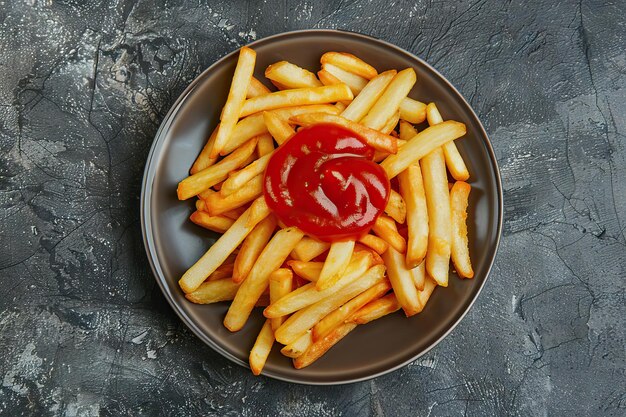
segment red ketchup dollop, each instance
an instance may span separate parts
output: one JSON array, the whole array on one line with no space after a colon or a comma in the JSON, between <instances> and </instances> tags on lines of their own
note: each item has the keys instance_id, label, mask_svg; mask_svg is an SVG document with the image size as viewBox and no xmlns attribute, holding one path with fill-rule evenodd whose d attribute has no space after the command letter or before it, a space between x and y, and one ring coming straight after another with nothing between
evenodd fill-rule
<instances>
[{"instance_id":1,"label":"red ketchup dollop","mask_svg":"<svg viewBox=\"0 0 626 417\"><path fill-rule=\"evenodd\" d=\"M303 128L274 152L266 170L264 180L264 193L267 204L277 217L288 226L296 226L306 233L324 241L337 241L359 237L368 232L387 204L390 190L390 184L385 172L373 159L375 150L354 132L334 124L320 124Z\"/></svg>"}]
</instances>

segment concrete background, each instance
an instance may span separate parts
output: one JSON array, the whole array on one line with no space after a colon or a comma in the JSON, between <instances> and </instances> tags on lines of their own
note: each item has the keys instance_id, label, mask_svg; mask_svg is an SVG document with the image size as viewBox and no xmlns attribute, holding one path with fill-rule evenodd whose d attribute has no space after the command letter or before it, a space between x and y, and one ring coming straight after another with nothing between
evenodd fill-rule
<instances>
[{"instance_id":1,"label":"concrete background","mask_svg":"<svg viewBox=\"0 0 626 417\"><path fill-rule=\"evenodd\" d=\"M0 0L0 402L0 414L10 416L173 415L280 416L448 416L459 415L496 416L626 416L626 283L626 2L590 1L534 2L489 0L452 2L411 1L156 1ZM492 140L501 167L505 198L505 225L500 251L491 277L473 309L448 338L421 359L399 371L368 382L338 387L306 387L257 377L227 361L195 338L174 315L154 282L145 257L139 225L139 194L143 167L156 129L171 104L190 81L219 57L252 40L285 31L306 28L339 28L357 31L390 41L428 61L456 86L476 110Z\"/></svg>"}]
</instances>

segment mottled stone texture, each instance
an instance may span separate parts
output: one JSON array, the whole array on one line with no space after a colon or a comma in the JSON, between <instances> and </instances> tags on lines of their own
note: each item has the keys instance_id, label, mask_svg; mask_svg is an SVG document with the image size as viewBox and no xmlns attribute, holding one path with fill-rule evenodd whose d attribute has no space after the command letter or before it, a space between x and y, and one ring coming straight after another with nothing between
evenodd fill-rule
<instances>
[{"instance_id":1,"label":"mottled stone texture","mask_svg":"<svg viewBox=\"0 0 626 417\"><path fill-rule=\"evenodd\" d=\"M407 1L288 1L0 0L0 329L0 415L77 415L378 416L417 415L626 416L626 331L625 318L626 235L626 1L537 2L488 0L455 2ZM424 58L447 77L471 103L491 136L502 172L505 198L505 225L500 251L491 277L473 309L451 335L421 359L399 371L369 382L337 387L306 387L255 377L203 345L178 320L157 288L145 257L139 225L139 194L143 168L154 134L168 108L191 80L218 58L248 41L283 31L305 28L338 28L358 31L388 40Z\"/></svg>"}]
</instances>

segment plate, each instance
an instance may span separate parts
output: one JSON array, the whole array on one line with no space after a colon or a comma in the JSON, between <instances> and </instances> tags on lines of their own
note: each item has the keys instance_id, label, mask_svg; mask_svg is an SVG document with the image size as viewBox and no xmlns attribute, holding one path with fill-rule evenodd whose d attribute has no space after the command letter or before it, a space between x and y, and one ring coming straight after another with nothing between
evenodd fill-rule
<instances>
[{"instance_id":1,"label":"plate","mask_svg":"<svg viewBox=\"0 0 626 417\"><path fill-rule=\"evenodd\" d=\"M471 176L471 189L468 222L470 248L475 274L473 280L461 280L452 275L448 288L437 288L423 312L408 319L398 312L369 324L360 326L311 366L297 371L292 367L291 360L281 355L276 344L262 374L278 379L292 382L323 385L355 382L378 376L404 366L432 348L448 334L467 312L483 287L496 254L502 223L502 191L496 159L485 131L471 107L447 80L426 63L413 55L389 43L360 34L331 30L307 30L284 33L256 41L248 45L257 51L256 77L263 79L263 71L271 63L286 60L311 70L318 70L320 56L326 51L343 51L355 54L381 71L413 67L417 74L417 82L410 96L424 102L436 102L444 119L454 119L467 124L467 135L456 143L468 166ZM256 308L245 327L239 332L231 333L221 324L229 304L197 305L187 302L177 283L181 275L208 249L218 236L193 224L188 219L194 208L194 200L178 201L176 195L177 183L188 175L188 171L218 120L220 111L225 101L237 59L237 50L219 60L195 79L176 101L164 119L157 133L147 160L142 187L141 204L141 223L147 255L155 276L166 298L183 322L204 342L234 362L247 367L248 354L263 323L262 311Z\"/></svg>"}]
</instances>

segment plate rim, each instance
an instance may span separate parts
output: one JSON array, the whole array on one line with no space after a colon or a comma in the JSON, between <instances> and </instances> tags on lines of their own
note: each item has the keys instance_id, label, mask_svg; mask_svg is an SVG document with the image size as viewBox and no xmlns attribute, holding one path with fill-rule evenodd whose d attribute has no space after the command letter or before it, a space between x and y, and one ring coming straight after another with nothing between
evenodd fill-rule
<instances>
[{"instance_id":1,"label":"plate rim","mask_svg":"<svg viewBox=\"0 0 626 417\"><path fill-rule=\"evenodd\" d=\"M493 254L489 257L485 276L467 307L442 335L421 352L402 362L379 372L356 378L336 378L326 381L309 381L264 371L260 374L282 381L306 385L328 386L350 384L369 380L392 372L404 367L427 353L436 346L453 331L471 309L482 291L490 275L498 253L502 234L504 202L500 168L490 139L480 119L470 104L449 80L428 63L416 55L392 43L366 34L340 29L302 29L274 34L254 41L245 45L251 47L261 43L270 42L277 38L315 34L348 36L374 42L417 61L434 73L451 89L469 110L476 121L485 140L481 139L486 148L489 159L494 169L497 197L497 221ZM150 212L150 197L155 176L156 166L154 160L156 149L164 140L175 115L182 104L209 72L237 53L240 47L221 57L199 74L184 90L168 110L155 134L146 161L141 185L140 204L140 219L143 242L152 273L168 303L182 322L204 343L229 360L249 370L249 365L221 347L199 329L174 300L169 288L166 284L166 279L157 256L152 227L152 216Z\"/></svg>"}]
</instances>

